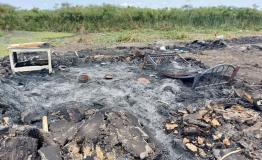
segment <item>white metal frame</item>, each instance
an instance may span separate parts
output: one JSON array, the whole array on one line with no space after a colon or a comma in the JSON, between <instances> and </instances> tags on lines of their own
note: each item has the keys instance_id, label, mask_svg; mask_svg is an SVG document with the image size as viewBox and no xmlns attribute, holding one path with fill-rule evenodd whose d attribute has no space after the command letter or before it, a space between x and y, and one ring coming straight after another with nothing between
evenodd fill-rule
<instances>
[{"instance_id":1,"label":"white metal frame","mask_svg":"<svg viewBox=\"0 0 262 160\"><path fill-rule=\"evenodd\" d=\"M13 73L19 72L32 71L40 70L44 69L48 69L50 74L51 73L52 73L51 53L51 49L49 48L10 48L9 50L9 54L11 69ZM46 65L36 66L32 66L16 67L16 63L14 59L14 54L15 52L18 56L19 53L25 53L28 52L46 52L48 55L48 64Z\"/></svg>"}]
</instances>

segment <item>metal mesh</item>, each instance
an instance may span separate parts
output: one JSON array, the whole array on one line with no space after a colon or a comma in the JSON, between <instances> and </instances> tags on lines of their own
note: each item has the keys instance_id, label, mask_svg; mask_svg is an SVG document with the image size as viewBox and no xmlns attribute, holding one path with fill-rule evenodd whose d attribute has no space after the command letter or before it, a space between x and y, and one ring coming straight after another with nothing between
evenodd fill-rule
<instances>
[{"instance_id":1,"label":"metal mesh","mask_svg":"<svg viewBox=\"0 0 262 160\"><path fill-rule=\"evenodd\" d=\"M221 64L209 69L208 69L201 73L197 74L197 75L194 79L193 85L192 87L193 89L198 88L210 86L219 85L229 83L232 81L239 69L239 67L234 67L233 65L225 64Z\"/></svg>"},{"instance_id":2,"label":"metal mesh","mask_svg":"<svg viewBox=\"0 0 262 160\"><path fill-rule=\"evenodd\" d=\"M236 75L239 69L239 67L234 67L233 65L227 64L221 64L209 69L204 69L199 67L192 63L187 61L177 53L166 53L164 54L149 54L145 56L144 61L144 66L153 66L155 70L157 70L160 74L171 78L184 79L193 78L193 83L192 87L193 89L205 87L210 86L220 85L223 84L230 83ZM176 68L169 67L167 64L169 64L173 62L179 64L180 69Z\"/></svg>"}]
</instances>

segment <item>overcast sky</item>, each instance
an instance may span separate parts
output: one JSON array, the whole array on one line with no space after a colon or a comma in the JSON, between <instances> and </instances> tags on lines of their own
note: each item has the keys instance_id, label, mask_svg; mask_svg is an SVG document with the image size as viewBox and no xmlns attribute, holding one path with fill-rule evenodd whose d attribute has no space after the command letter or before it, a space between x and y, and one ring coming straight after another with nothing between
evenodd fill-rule
<instances>
[{"instance_id":1,"label":"overcast sky","mask_svg":"<svg viewBox=\"0 0 262 160\"><path fill-rule=\"evenodd\" d=\"M30 9L35 7L43 9L53 9L56 4L60 4L66 2L67 2L74 5L88 5L92 4L93 5L110 4L122 6L128 6L148 7L153 8L174 7L180 7L184 5L192 5L193 7L210 6L218 6L225 5L223 6L245 7L253 7L254 3L255 4L260 8L262 7L262 0L70 0L72 1L66 0L0 0L0 3L3 3L10 4L17 7L24 9Z\"/></svg>"}]
</instances>

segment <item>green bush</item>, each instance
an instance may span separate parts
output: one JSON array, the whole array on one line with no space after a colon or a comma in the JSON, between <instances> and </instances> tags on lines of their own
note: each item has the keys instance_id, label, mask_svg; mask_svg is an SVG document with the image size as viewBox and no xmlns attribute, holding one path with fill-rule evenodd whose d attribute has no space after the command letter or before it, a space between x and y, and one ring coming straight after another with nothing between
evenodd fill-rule
<instances>
[{"instance_id":1,"label":"green bush","mask_svg":"<svg viewBox=\"0 0 262 160\"><path fill-rule=\"evenodd\" d=\"M175 8L170 9L166 8L162 9L153 9L145 8L127 7L127 8L108 5L98 6L89 6L85 7L79 6L66 6L53 10L40 10L36 9L28 10L24 10L16 9L13 7L5 5L0 5L0 29L5 30L16 30L39 31L77 32L84 31L92 32L109 31L113 31L131 29L147 28L163 30L172 30L182 28L204 28L240 29L261 30L262 22L262 11L254 9L248 8L215 7L205 8L195 8L187 9L183 8L179 9Z\"/></svg>"}]
</instances>

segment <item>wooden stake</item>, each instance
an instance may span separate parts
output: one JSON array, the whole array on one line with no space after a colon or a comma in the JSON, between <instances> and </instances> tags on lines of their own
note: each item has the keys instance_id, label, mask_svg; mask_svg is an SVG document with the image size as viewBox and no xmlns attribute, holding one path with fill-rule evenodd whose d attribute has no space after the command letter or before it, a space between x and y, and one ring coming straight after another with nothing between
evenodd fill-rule
<instances>
[{"instance_id":1,"label":"wooden stake","mask_svg":"<svg viewBox=\"0 0 262 160\"><path fill-rule=\"evenodd\" d=\"M43 116L42 119L42 127L45 132L48 132L48 120L47 116Z\"/></svg>"}]
</instances>

